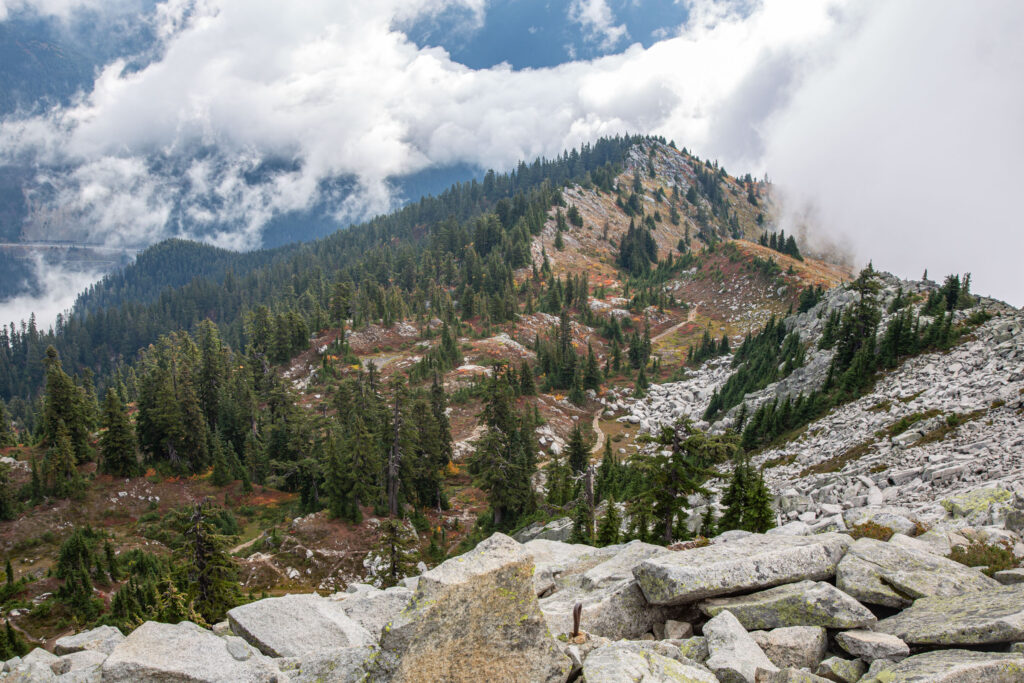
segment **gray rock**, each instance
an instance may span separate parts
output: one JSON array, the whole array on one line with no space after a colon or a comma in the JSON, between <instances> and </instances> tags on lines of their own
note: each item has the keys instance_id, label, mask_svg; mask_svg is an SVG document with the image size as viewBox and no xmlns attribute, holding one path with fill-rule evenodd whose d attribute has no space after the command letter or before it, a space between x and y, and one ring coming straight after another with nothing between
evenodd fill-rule
<instances>
[{"instance_id":1,"label":"gray rock","mask_svg":"<svg viewBox=\"0 0 1024 683\"><path fill-rule=\"evenodd\" d=\"M633 578L632 570L638 564L645 559L666 553L666 548L635 540L628 543L612 557L584 572L581 579L582 588L591 589L617 584L625 580Z\"/></svg>"},{"instance_id":2,"label":"gray rock","mask_svg":"<svg viewBox=\"0 0 1024 683\"><path fill-rule=\"evenodd\" d=\"M758 683L829 683L829 679L824 678L803 670L791 668L786 668L776 673L758 678Z\"/></svg>"},{"instance_id":3,"label":"gray rock","mask_svg":"<svg viewBox=\"0 0 1024 683\"><path fill-rule=\"evenodd\" d=\"M534 581L536 593L539 597L555 588L555 578L570 566L595 550L593 547L581 544L571 544L542 539L534 539L523 544L524 548L533 558L535 565Z\"/></svg>"},{"instance_id":4,"label":"gray rock","mask_svg":"<svg viewBox=\"0 0 1024 683\"><path fill-rule=\"evenodd\" d=\"M348 647L329 650L322 650L308 653L298 658L291 658L278 662L289 683L360 683L366 680L373 668L379 650L375 647Z\"/></svg>"},{"instance_id":5,"label":"gray rock","mask_svg":"<svg viewBox=\"0 0 1024 683\"><path fill-rule=\"evenodd\" d=\"M758 669L771 673L777 672L780 668L773 664L736 618L729 611L723 611L704 625L703 632L706 639L710 656L707 661L708 668L724 683L755 683Z\"/></svg>"},{"instance_id":6,"label":"gray rock","mask_svg":"<svg viewBox=\"0 0 1024 683\"><path fill-rule=\"evenodd\" d=\"M1003 585L1011 585L1024 583L1024 568L1017 568L998 571L992 576L996 581Z\"/></svg>"},{"instance_id":7,"label":"gray rock","mask_svg":"<svg viewBox=\"0 0 1024 683\"><path fill-rule=\"evenodd\" d=\"M850 542L850 538L836 534L826 534L814 537L799 537L757 534L722 544L663 554L643 561L633 571L648 602L658 605L676 605L730 593L760 589L807 579L822 580L834 576L837 565Z\"/></svg>"},{"instance_id":8,"label":"gray rock","mask_svg":"<svg viewBox=\"0 0 1024 683\"><path fill-rule=\"evenodd\" d=\"M10 672L13 668L20 664L22 660L20 656L16 656L6 661L3 664L2 671L6 673Z\"/></svg>"},{"instance_id":9,"label":"gray rock","mask_svg":"<svg viewBox=\"0 0 1024 683\"><path fill-rule=\"evenodd\" d=\"M84 650L60 656L56 661L51 663L50 667L54 674L60 675L91 668L96 669L106 660L107 655L102 652L91 650Z\"/></svg>"},{"instance_id":10,"label":"gray rock","mask_svg":"<svg viewBox=\"0 0 1024 683\"><path fill-rule=\"evenodd\" d=\"M867 668L865 664L859 659L852 660L848 660L837 657L832 657L821 662L816 671L817 675L827 679L836 683L856 683L861 679Z\"/></svg>"},{"instance_id":11,"label":"gray rock","mask_svg":"<svg viewBox=\"0 0 1024 683\"><path fill-rule=\"evenodd\" d=\"M998 586L998 583L976 570L933 554L868 538L861 538L854 543L839 564L836 576L837 587L862 602L893 607L907 607L914 599L932 596L949 596Z\"/></svg>"},{"instance_id":12,"label":"gray rock","mask_svg":"<svg viewBox=\"0 0 1024 683\"><path fill-rule=\"evenodd\" d=\"M614 643L594 649L583 662L583 679L588 683L622 683L626 681L641 681L653 683L717 683L718 679L707 670L692 662L688 664L646 650L630 647L620 643Z\"/></svg>"},{"instance_id":13,"label":"gray rock","mask_svg":"<svg viewBox=\"0 0 1024 683\"><path fill-rule=\"evenodd\" d=\"M45 683L57 680L57 677L52 671L49 665L39 661L26 662L22 661L12 667L10 672L4 678L5 683Z\"/></svg>"},{"instance_id":14,"label":"gray rock","mask_svg":"<svg viewBox=\"0 0 1024 683\"><path fill-rule=\"evenodd\" d=\"M916 655L889 665L870 676L861 679L861 683L1017 683L1024 680L1024 656L1019 654L982 652L963 650L940 650Z\"/></svg>"},{"instance_id":15,"label":"gray rock","mask_svg":"<svg viewBox=\"0 0 1024 683\"><path fill-rule=\"evenodd\" d=\"M780 668L805 668L814 670L825 657L828 643L827 634L824 628L813 626L781 627L770 631L754 631L749 634L771 661Z\"/></svg>"},{"instance_id":16,"label":"gray rock","mask_svg":"<svg viewBox=\"0 0 1024 683\"><path fill-rule=\"evenodd\" d=\"M868 609L851 597L828 583L809 581L804 581L773 588L743 596L709 599L699 605L702 612L713 617L725 610L730 611L747 630L770 629L793 626L817 626L846 629L863 627L874 623L877 619Z\"/></svg>"},{"instance_id":17,"label":"gray rock","mask_svg":"<svg viewBox=\"0 0 1024 683\"><path fill-rule=\"evenodd\" d=\"M865 630L850 630L836 635L836 642L848 653L869 663L879 659L898 661L909 656L909 647L905 642L893 635Z\"/></svg>"},{"instance_id":18,"label":"gray rock","mask_svg":"<svg viewBox=\"0 0 1024 683\"><path fill-rule=\"evenodd\" d=\"M539 604L551 634L557 635L570 632L572 627L572 611L577 603L582 604L581 630L615 640L639 638L665 620L668 614L665 608L648 605L635 579L626 579L617 584L590 591L580 589L564 589L540 600Z\"/></svg>"},{"instance_id":19,"label":"gray rock","mask_svg":"<svg viewBox=\"0 0 1024 683\"><path fill-rule=\"evenodd\" d=\"M51 653L39 647L35 648L22 658L22 664L43 664L48 667L50 667L58 661L58 657L52 653Z\"/></svg>"},{"instance_id":20,"label":"gray rock","mask_svg":"<svg viewBox=\"0 0 1024 683\"><path fill-rule=\"evenodd\" d=\"M101 652L109 655L118 644L126 638L118 628L111 626L101 626L96 628L70 636L61 637L55 642L54 651L57 655L63 655L84 650L92 650Z\"/></svg>"},{"instance_id":21,"label":"gray rock","mask_svg":"<svg viewBox=\"0 0 1024 683\"><path fill-rule=\"evenodd\" d=\"M469 553L450 559L422 575L411 605L394 621L381 640L382 652L375 676L396 682L430 680L497 680L564 681L571 668L571 659L563 654L549 631L537 601L532 579L534 566L532 557L520 544L500 533L485 540Z\"/></svg>"},{"instance_id":22,"label":"gray rock","mask_svg":"<svg viewBox=\"0 0 1024 683\"><path fill-rule=\"evenodd\" d=\"M663 630L665 639L686 639L693 636L693 626L688 622L680 621L669 619L664 623Z\"/></svg>"},{"instance_id":23,"label":"gray rock","mask_svg":"<svg viewBox=\"0 0 1024 683\"><path fill-rule=\"evenodd\" d=\"M411 589L399 585L385 590L376 589L348 595L339 601L341 610L352 620L370 632L374 641L378 640L384 629L409 603L414 593Z\"/></svg>"},{"instance_id":24,"label":"gray rock","mask_svg":"<svg viewBox=\"0 0 1024 683\"><path fill-rule=\"evenodd\" d=\"M1017 642L1024 639L1024 585L1014 585L949 597L920 598L910 607L896 615L879 621L874 630L897 636L910 645L980 645Z\"/></svg>"},{"instance_id":25,"label":"gray rock","mask_svg":"<svg viewBox=\"0 0 1024 683\"><path fill-rule=\"evenodd\" d=\"M132 683L145 680L168 682L250 683L261 682L269 683L279 680L280 673L270 660L257 652L245 661L239 661L229 652L225 640L190 622L183 622L173 625L154 622L145 622L116 647L101 667L103 683Z\"/></svg>"},{"instance_id":26,"label":"gray rock","mask_svg":"<svg viewBox=\"0 0 1024 683\"><path fill-rule=\"evenodd\" d=\"M708 649L707 640L704 636L695 636L682 640L674 641L674 643L680 650L683 656L689 659L705 664L710 656Z\"/></svg>"},{"instance_id":27,"label":"gray rock","mask_svg":"<svg viewBox=\"0 0 1024 683\"><path fill-rule=\"evenodd\" d=\"M234 608L227 613L234 634L242 637L265 654L272 657L293 657L317 650L372 645L375 641L374 636L345 613L341 602L322 597L316 594L299 594L261 600Z\"/></svg>"}]
</instances>

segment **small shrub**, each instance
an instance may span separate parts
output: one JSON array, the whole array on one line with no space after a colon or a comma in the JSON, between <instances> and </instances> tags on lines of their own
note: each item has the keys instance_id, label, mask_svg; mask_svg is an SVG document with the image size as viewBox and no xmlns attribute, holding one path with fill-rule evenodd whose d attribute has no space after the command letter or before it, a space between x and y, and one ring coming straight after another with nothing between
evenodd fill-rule
<instances>
[{"instance_id":1,"label":"small shrub","mask_svg":"<svg viewBox=\"0 0 1024 683\"><path fill-rule=\"evenodd\" d=\"M870 538L882 541L888 541L893 536L894 532L892 529L876 523L873 521L869 520L860 524L853 525L849 530L849 534L853 539Z\"/></svg>"},{"instance_id":2,"label":"small shrub","mask_svg":"<svg viewBox=\"0 0 1024 683\"><path fill-rule=\"evenodd\" d=\"M971 539L968 545L954 547L948 557L953 560L970 567L986 567L982 570L987 576L992 576L998 571L1019 567L1019 562L1013 552L1012 546L1006 540L999 543L988 544L978 539Z\"/></svg>"}]
</instances>

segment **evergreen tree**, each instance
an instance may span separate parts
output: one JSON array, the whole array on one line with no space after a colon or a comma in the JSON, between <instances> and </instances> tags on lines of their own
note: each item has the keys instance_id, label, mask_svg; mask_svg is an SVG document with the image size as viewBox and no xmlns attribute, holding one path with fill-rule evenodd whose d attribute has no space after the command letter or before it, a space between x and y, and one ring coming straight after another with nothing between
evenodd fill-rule
<instances>
[{"instance_id":1,"label":"evergreen tree","mask_svg":"<svg viewBox=\"0 0 1024 683\"><path fill-rule=\"evenodd\" d=\"M12 446L16 445L17 441L15 433L13 429L4 404L0 399L0 448Z\"/></svg>"},{"instance_id":2,"label":"evergreen tree","mask_svg":"<svg viewBox=\"0 0 1024 683\"><path fill-rule=\"evenodd\" d=\"M241 597L236 568L227 550L227 539L216 532L211 522L214 510L208 503L194 505L183 520L182 532L183 542L175 552L175 561L177 569L177 583L181 590L186 593L196 611L208 625L223 620L225 612L240 603Z\"/></svg>"},{"instance_id":3,"label":"evergreen tree","mask_svg":"<svg viewBox=\"0 0 1024 683\"><path fill-rule=\"evenodd\" d=\"M0 520L11 520L15 518L17 513L16 500L10 478L10 465L0 462Z\"/></svg>"},{"instance_id":4,"label":"evergreen tree","mask_svg":"<svg viewBox=\"0 0 1024 683\"><path fill-rule=\"evenodd\" d=\"M87 461L90 456L88 442L90 434L88 410L84 396L81 390L63 370L59 356L51 345L46 350L46 357L44 361L46 368L46 385L41 425L44 443L52 448L55 444L62 424L73 454L78 461Z\"/></svg>"},{"instance_id":5,"label":"evergreen tree","mask_svg":"<svg viewBox=\"0 0 1024 683\"><path fill-rule=\"evenodd\" d=\"M621 466L613 452L610 439L606 439L601 463L598 469L595 490L596 501L602 500L619 493L620 489L620 474Z\"/></svg>"},{"instance_id":6,"label":"evergreen tree","mask_svg":"<svg viewBox=\"0 0 1024 683\"><path fill-rule=\"evenodd\" d=\"M382 520L379 527L380 537L372 552L378 562L374 577L379 585L386 588L397 585L402 579L414 573L418 556L415 544L415 533L404 520L392 517Z\"/></svg>"},{"instance_id":7,"label":"evergreen tree","mask_svg":"<svg viewBox=\"0 0 1024 683\"><path fill-rule=\"evenodd\" d=\"M602 519L597 532L596 544L602 547L619 543L621 520L613 495L606 498L607 504L606 512Z\"/></svg>"},{"instance_id":8,"label":"evergreen tree","mask_svg":"<svg viewBox=\"0 0 1024 683\"><path fill-rule=\"evenodd\" d=\"M101 434L99 441L101 458L100 471L119 477L130 477L142 475L142 469L137 456L137 444L134 430L118 394L115 390L108 388L104 399L101 421L105 431Z\"/></svg>"},{"instance_id":9,"label":"evergreen tree","mask_svg":"<svg viewBox=\"0 0 1024 683\"><path fill-rule=\"evenodd\" d=\"M592 511L585 500L585 496L580 496L578 499L573 511L573 525L569 539L569 543L578 544L593 544L593 516Z\"/></svg>"},{"instance_id":10,"label":"evergreen tree","mask_svg":"<svg viewBox=\"0 0 1024 683\"><path fill-rule=\"evenodd\" d=\"M231 475L224 450L224 444L219 434L215 434L212 438L212 443L210 450L212 454L213 464L213 469L210 481L213 486L220 487L227 486L231 481Z\"/></svg>"},{"instance_id":11,"label":"evergreen tree","mask_svg":"<svg viewBox=\"0 0 1024 683\"><path fill-rule=\"evenodd\" d=\"M10 558L7 558L5 568L6 582L7 586L12 586L15 582L15 576L12 564L11 563Z\"/></svg>"},{"instance_id":12,"label":"evergreen tree","mask_svg":"<svg viewBox=\"0 0 1024 683\"><path fill-rule=\"evenodd\" d=\"M602 380L601 371L591 345L588 341L588 354L583 379L583 388L588 390L599 391Z\"/></svg>"},{"instance_id":13,"label":"evergreen tree","mask_svg":"<svg viewBox=\"0 0 1024 683\"><path fill-rule=\"evenodd\" d=\"M568 463L573 473L578 475L584 471L589 463L589 453L585 443L582 431L577 423L572 432L567 448L568 456Z\"/></svg>"},{"instance_id":14,"label":"evergreen tree","mask_svg":"<svg viewBox=\"0 0 1024 683\"><path fill-rule=\"evenodd\" d=\"M762 472L757 472L748 490L744 523L744 529L756 533L764 533L775 526L775 514L772 506L773 498L765 483Z\"/></svg>"},{"instance_id":15,"label":"evergreen tree","mask_svg":"<svg viewBox=\"0 0 1024 683\"><path fill-rule=\"evenodd\" d=\"M710 538L718 534L718 521L716 518L712 502L709 498L708 504L702 516L700 534L706 538Z\"/></svg>"},{"instance_id":16,"label":"evergreen tree","mask_svg":"<svg viewBox=\"0 0 1024 683\"><path fill-rule=\"evenodd\" d=\"M53 443L53 447L48 451L45 461L45 477L46 487L50 494L58 498L65 498L82 493L83 483L76 466L76 459L72 447L69 433L63 423L59 421Z\"/></svg>"}]
</instances>

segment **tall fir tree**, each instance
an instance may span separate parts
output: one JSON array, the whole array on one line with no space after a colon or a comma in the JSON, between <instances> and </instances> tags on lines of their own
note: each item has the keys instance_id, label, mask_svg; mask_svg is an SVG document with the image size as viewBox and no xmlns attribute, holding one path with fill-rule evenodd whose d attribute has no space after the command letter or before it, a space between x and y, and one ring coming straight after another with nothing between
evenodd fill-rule
<instances>
[{"instance_id":1,"label":"tall fir tree","mask_svg":"<svg viewBox=\"0 0 1024 683\"><path fill-rule=\"evenodd\" d=\"M116 390L108 388L104 399L101 422L104 429L99 440L101 458L100 471L118 477L131 477L138 476L143 472L138 459L136 437L127 413Z\"/></svg>"},{"instance_id":2,"label":"tall fir tree","mask_svg":"<svg viewBox=\"0 0 1024 683\"><path fill-rule=\"evenodd\" d=\"M195 610L207 624L217 623L223 619L226 612L241 602L241 594L236 567L227 550L227 539L216 531L210 519L214 511L210 504L198 504L187 510L182 522L182 544L174 553L178 587L187 594Z\"/></svg>"}]
</instances>

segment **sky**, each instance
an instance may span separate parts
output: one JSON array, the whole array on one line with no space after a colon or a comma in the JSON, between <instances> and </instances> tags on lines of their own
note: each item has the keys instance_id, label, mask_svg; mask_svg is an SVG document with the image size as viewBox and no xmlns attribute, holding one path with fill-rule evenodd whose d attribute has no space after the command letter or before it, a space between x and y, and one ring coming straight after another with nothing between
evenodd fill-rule
<instances>
[{"instance_id":1,"label":"sky","mask_svg":"<svg viewBox=\"0 0 1024 683\"><path fill-rule=\"evenodd\" d=\"M1024 150L1024 4L1016 0L802 0L346 0L166 0L162 2L79 0L0 0L0 21L32 13L70 24L96 13L132 13L156 39L142 65L127 54L97 68L95 82L62 105L0 120L0 163L31 163L36 171L30 191L41 216L65 220L93 239L113 244L147 244L171 235L195 237L232 249L255 248L273 217L306 209L322 200L331 179L350 178L354 191L333 210L340 223L389 210L402 201L395 178L457 165L506 170L520 160L552 155L602 136L633 132L661 135L738 173L769 177L785 201L781 227L824 249L827 244L907 278L970 271L974 290L1024 306L1024 279L1016 274L1024 243L1020 196ZM19 310L0 307L0 319Z\"/></svg>"}]
</instances>

